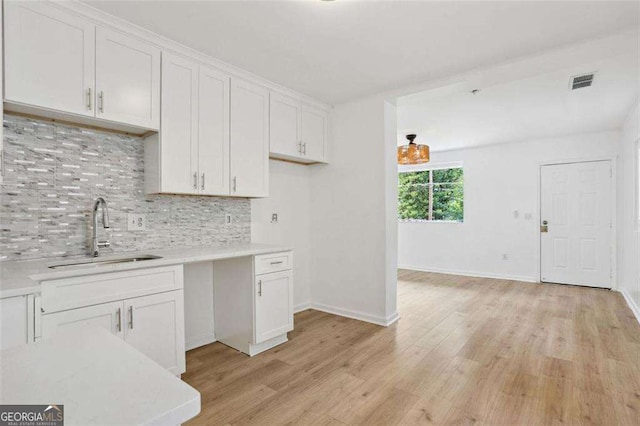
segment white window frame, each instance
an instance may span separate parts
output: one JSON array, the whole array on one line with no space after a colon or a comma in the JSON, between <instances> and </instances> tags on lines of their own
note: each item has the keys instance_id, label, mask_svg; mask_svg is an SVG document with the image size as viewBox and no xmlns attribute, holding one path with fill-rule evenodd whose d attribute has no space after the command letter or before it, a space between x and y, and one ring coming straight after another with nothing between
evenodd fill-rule
<instances>
[{"instance_id":1,"label":"white window frame","mask_svg":"<svg viewBox=\"0 0 640 426\"><path fill-rule=\"evenodd\" d=\"M398 165L398 174L407 173L429 171L430 173L430 177L429 181L433 182L432 171L435 170L462 168L464 173L463 161L454 161L452 162L428 163L413 165ZM462 221L419 219L402 219L398 218L399 222L404 223L445 223L460 224L464 223L464 218L465 214L463 208L463 217ZM431 189L429 192L429 217L433 217L433 193ZM463 194L464 192L464 183L463 185Z\"/></svg>"}]
</instances>

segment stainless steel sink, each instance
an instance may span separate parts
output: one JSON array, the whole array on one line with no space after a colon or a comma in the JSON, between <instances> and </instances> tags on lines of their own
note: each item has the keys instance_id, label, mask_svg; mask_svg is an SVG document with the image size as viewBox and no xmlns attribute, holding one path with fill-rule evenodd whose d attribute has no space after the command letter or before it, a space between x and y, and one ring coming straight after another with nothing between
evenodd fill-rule
<instances>
[{"instance_id":1,"label":"stainless steel sink","mask_svg":"<svg viewBox=\"0 0 640 426\"><path fill-rule=\"evenodd\" d=\"M98 259L84 260L48 266L51 269L58 269L85 268L89 268L115 264L135 262L158 259L162 258L161 256L149 255L139 255L137 256L107 259Z\"/></svg>"}]
</instances>

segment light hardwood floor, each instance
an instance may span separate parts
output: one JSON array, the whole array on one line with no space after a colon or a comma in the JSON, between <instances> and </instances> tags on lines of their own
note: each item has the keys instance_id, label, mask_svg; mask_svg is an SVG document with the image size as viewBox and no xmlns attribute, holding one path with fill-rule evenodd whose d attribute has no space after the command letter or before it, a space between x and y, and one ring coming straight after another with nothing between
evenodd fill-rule
<instances>
[{"instance_id":1,"label":"light hardwood floor","mask_svg":"<svg viewBox=\"0 0 640 426\"><path fill-rule=\"evenodd\" d=\"M593 424L603 425L640 424L640 327L619 293L605 290L546 284L536 284L406 271L399 271L398 303L401 320L387 328L311 310L295 315L295 332L290 333L288 343L251 358L217 343L187 353L187 371L182 378L202 393L202 412L188 424L303 424L331 425L350 424L488 424L492 425Z\"/></svg>"}]
</instances>

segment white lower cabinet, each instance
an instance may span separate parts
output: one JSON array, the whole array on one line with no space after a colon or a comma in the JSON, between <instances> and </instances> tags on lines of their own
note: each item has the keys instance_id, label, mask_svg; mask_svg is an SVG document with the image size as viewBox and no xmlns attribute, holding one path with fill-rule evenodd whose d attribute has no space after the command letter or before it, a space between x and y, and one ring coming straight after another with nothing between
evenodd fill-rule
<instances>
[{"instance_id":1,"label":"white lower cabinet","mask_svg":"<svg viewBox=\"0 0 640 426\"><path fill-rule=\"evenodd\" d=\"M287 333L293 330L293 252L282 252L264 255L216 261L213 268L215 332L217 341L252 356L260 353L287 341ZM271 271L267 273L255 273L259 271Z\"/></svg>"},{"instance_id":2,"label":"white lower cabinet","mask_svg":"<svg viewBox=\"0 0 640 426\"><path fill-rule=\"evenodd\" d=\"M185 370L184 310L183 291L172 291L131 299L124 301L126 322L124 328L124 340L174 374L182 374Z\"/></svg>"},{"instance_id":3,"label":"white lower cabinet","mask_svg":"<svg viewBox=\"0 0 640 426\"><path fill-rule=\"evenodd\" d=\"M291 270L286 271L266 274L256 276L255 315L255 343L261 343L286 333L293 330L293 275Z\"/></svg>"},{"instance_id":4,"label":"white lower cabinet","mask_svg":"<svg viewBox=\"0 0 640 426\"><path fill-rule=\"evenodd\" d=\"M29 321L28 317L29 311L28 307L29 297L25 295L0 299L0 351L8 348L27 344L29 340Z\"/></svg>"},{"instance_id":5,"label":"white lower cabinet","mask_svg":"<svg viewBox=\"0 0 640 426\"><path fill-rule=\"evenodd\" d=\"M95 275L43 282L42 301L44 312L41 316L36 311L36 319L41 318L41 338L51 338L61 330L90 327L99 327L107 330L123 339L144 354L172 373L178 375L186 372L185 351L183 277L183 267L180 265ZM73 302L66 305L59 303L60 293L64 294L66 299ZM120 284L129 283L130 287L128 291ZM97 299L104 303L90 304Z\"/></svg>"},{"instance_id":6,"label":"white lower cabinet","mask_svg":"<svg viewBox=\"0 0 640 426\"><path fill-rule=\"evenodd\" d=\"M106 303L49 314L42 315L42 338L52 337L60 331L90 327L101 327L122 338L134 347L174 374L182 374L185 370L184 321L183 294L180 290Z\"/></svg>"},{"instance_id":7,"label":"white lower cabinet","mask_svg":"<svg viewBox=\"0 0 640 426\"><path fill-rule=\"evenodd\" d=\"M123 337L122 321L123 307L123 302L118 301L59 312L42 316L42 337L47 338L51 337L63 330L69 330L90 327L98 327L103 328L116 335Z\"/></svg>"}]
</instances>

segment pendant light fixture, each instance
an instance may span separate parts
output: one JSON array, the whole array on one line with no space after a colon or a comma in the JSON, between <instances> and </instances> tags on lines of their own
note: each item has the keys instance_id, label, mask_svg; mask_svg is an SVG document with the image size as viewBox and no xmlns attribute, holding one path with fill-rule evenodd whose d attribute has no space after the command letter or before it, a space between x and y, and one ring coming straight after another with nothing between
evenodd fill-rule
<instances>
[{"instance_id":1,"label":"pendant light fixture","mask_svg":"<svg viewBox=\"0 0 640 426\"><path fill-rule=\"evenodd\" d=\"M406 165L421 164L429 162L430 158L430 153L429 146L414 143L414 139L416 138L417 134L409 134L405 136L410 143L407 145L399 146L397 149L397 160L398 164Z\"/></svg>"}]
</instances>

